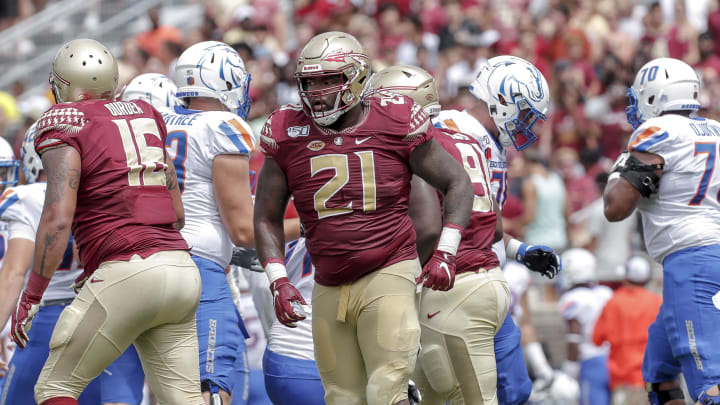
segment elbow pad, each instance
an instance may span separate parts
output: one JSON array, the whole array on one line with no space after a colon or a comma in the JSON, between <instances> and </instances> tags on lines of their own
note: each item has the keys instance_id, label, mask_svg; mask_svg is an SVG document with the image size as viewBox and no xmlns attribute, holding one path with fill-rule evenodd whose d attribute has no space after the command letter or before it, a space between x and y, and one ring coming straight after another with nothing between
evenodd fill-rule
<instances>
[{"instance_id":1,"label":"elbow pad","mask_svg":"<svg viewBox=\"0 0 720 405\"><path fill-rule=\"evenodd\" d=\"M664 169L664 164L647 164L642 162L632 155L628 155L627 159L613 168L613 173L617 173L639 191L643 197L648 198L652 195L658 193L660 178L655 171Z\"/></svg>"}]
</instances>

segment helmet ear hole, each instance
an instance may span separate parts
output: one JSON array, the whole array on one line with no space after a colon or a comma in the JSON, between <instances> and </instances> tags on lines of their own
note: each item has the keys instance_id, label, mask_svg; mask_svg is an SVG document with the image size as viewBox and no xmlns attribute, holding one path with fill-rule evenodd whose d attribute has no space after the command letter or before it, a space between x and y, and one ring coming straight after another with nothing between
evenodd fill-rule
<instances>
[{"instance_id":1,"label":"helmet ear hole","mask_svg":"<svg viewBox=\"0 0 720 405\"><path fill-rule=\"evenodd\" d=\"M507 106L507 103L503 96L500 94L498 94L498 98L501 104L501 105L506 106Z\"/></svg>"},{"instance_id":2,"label":"helmet ear hole","mask_svg":"<svg viewBox=\"0 0 720 405\"><path fill-rule=\"evenodd\" d=\"M653 95L649 97L648 102L649 105L652 105L655 99L655 96Z\"/></svg>"},{"instance_id":3,"label":"helmet ear hole","mask_svg":"<svg viewBox=\"0 0 720 405\"><path fill-rule=\"evenodd\" d=\"M225 84L226 84L226 88L227 90L231 90L232 88L232 84L230 82L226 81Z\"/></svg>"}]
</instances>

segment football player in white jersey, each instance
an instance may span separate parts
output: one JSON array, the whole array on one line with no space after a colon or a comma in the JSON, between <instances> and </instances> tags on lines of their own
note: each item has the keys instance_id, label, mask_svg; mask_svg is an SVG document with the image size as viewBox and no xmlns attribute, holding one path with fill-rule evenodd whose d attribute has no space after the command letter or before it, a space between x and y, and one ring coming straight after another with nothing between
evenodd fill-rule
<instances>
[{"instance_id":1,"label":"football player in white jersey","mask_svg":"<svg viewBox=\"0 0 720 405\"><path fill-rule=\"evenodd\" d=\"M473 86L482 87L483 91L473 90L473 94L494 95L484 99L500 132L498 140L492 135L473 117L465 111L441 110L437 97L427 96L418 101L432 118L435 127L447 128L474 136L484 148L491 176L492 194L496 197L501 210L505 201L507 189L507 164L504 146L514 145L519 151L531 145L536 139L531 126L539 119L545 119L549 101L549 92L546 81L533 65L519 58L508 56L492 58L475 80ZM501 329L496 334L494 343L497 366L497 388L499 404L514 405L524 404L530 395L532 387L521 347L521 334L511 317L506 317ZM560 257L548 247L527 245L505 235L505 239L509 240L507 250L502 240L492 246L502 266L505 262L506 253L532 269L552 279L560 269ZM399 67L404 70L411 86L406 85L382 87L388 91L405 94L435 85L433 79L424 77L427 73L414 66ZM507 98L503 105L498 104L501 97ZM426 91L430 96L438 91ZM539 353L545 359L538 342Z\"/></svg>"},{"instance_id":2,"label":"football player in white jersey","mask_svg":"<svg viewBox=\"0 0 720 405\"><path fill-rule=\"evenodd\" d=\"M642 217L645 245L652 258L663 265L663 303L656 320L650 327L643 365L643 377L648 385L650 401L653 405L682 403L682 393L673 382L681 370L684 374L690 396L699 404L720 404L720 346L717 341L720 334L720 273L717 267L720 257L720 177L714 175L720 137L720 122L690 115L699 109L700 82L695 71L683 61L669 58L659 58L649 62L640 69L629 92L630 106L626 109L628 120L634 128L627 150L616 161L604 193L605 215L610 222L624 219L637 208Z\"/></svg>"},{"instance_id":3,"label":"football player in white jersey","mask_svg":"<svg viewBox=\"0 0 720 405\"><path fill-rule=\"evenodd\" d=\"M305 313L306 318L296 323L296 328L289 328L281 324L274 315L268 338L268 343L263 359L263 368L267 392L274 405L289 405L299 403L297 399L302 398L301 403L307 405L323 405L325 393L315 361L313 346L311 305L312 291L314 284L314 267L311 262L310 256L305 246L305 238L300 238L285 245L285 260L289 280L298 290L307 304L298 310ZM264 309L274 312L272 298L261 301L267 308L258 308L258 312ZM263 293L269 295L269 289L262 288Z\"/></svg>"},{"instance_id":4,"label":"football player in white jersey","mask_svg":"<svg viewBox=\"0 0 720 405\"><path fill-rule=\"evenodd\" d=\"M27 184L7 189L0 200L0 219L9 225L9 241L6 260L0 272L0 290L4 292L0 299L0 323L4 325L11 316L26 280L26 276L32 263L36 232L38 227L45 198L46 182L41 160L34 148L35 124L27 130L22 147L22 165ZM61 313L75 298L74 280L83 273L74 257L72 237L70 239L62 263L51 279L49 285L42 298L38 314L34 318L26 349L16 349L9 366L8 374L1 385L0 404L35 404L34 394L32 389L48 356L51 335ZM99 376L90 383L79 399L80 405L95 405L99 403L139 405L142 400L142 390L145 377L135 348L132 346Z\"/></svg>"},{"instance_id":5,"label":"football player in white jersey","mask_svg":"<svg viewBox=\"0 0 720 405\"><path fill-rule=\"evenodd\" d=\"M578 381L580 385L579 405L606 405L610 403L609 376L607 365L608 347L596 345L591 341L595 323L606 303L612 296L612 290L606 286L595 285L596 275L596 259L592 253L584 249L574 248L563 252L562 259L564 268L559 280L565 291L558 302L558 309L567 325L567 358L562 367L563 372Z\"/></svg>"},{"instance_id":6,"label":"football player in white jersey","mask_svg":"<svg viewBox=\"0 0 720 405\"><path fill-rule=\"evenodd\" d=\"M19 161L16 159L12 148L4 138L0 137L0 193L3 193L7 187L12 187L16 185L18 181L18 177ZM0 326L3 330L0 334L0 388L2 385L3 378L7 371L7 365L10 354L6 349L6 342L9 343L8 334L5 333L7 324L3 323ZM1 267L7 251L8 239L8 223L3 221L0 224L0 265Z\"/></svg>"},{"instance_id":7,"label":"football player in white jersey","mask_svg":"<svg viewBox=\"0 0 720 405\"><path fill-rule=\"evenodd\" d=\"M238 403L231 397L248 398L245 392L232 392L235 387L233 376L238 352L244 351L244 343L242 321L237 313L225 275L225 269L230 262L233 245L253 248L254 240L252 221L253 209L249 171L249 157L255 147L255 141L249 126L245 121L250 109L249 87L250 77L241 58L233 48L221 42L209 41L196 44L185 50L178 60L176 70L177 95L188 107L176 106L171 110L162 111L168 133L166 148L175 164L186 217L182 234L190 246L193 259L200 270L202 281L202 296L197 312L197 323L200 352L200 369L203 394L208 405ZM295 227L287 239L295 239L299 233L299 223L295 219Z\"/></svg>"},{"instance_id":8,"label":"football player in white jersey","mask_svg":"<svg viewBox=\"0 0 720 405\"><path fill-rule=\"evenodd\" d=\"M160 111L167 109L171 109L178 105L185 105L183 101L176 97L177 87L171 80L164 75L157 73L146 73L137 76L130 81L123 89L120 96L122 101L127 101L139 99L147 102Z\"/></svg>"}]
</instances>

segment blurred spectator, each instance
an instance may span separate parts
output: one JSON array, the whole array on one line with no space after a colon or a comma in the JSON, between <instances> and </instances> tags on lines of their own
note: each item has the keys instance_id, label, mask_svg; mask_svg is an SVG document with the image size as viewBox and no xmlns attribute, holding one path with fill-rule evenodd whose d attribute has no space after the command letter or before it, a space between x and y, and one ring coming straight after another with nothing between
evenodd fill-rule
<instances>
[{"instance_id":1,"label":"blurred spectator","mask_svg":"<svg viewBox=\"0 0 720 405\"><path fill-rule=\"evenodd\" d=\"M707 69L712 69L715 75L720 75L720 57L715 51L715 38L710 32L706 32L699 35L698 41L699 61L695 67L700 70L704 74L712 74L712 72L707 72Z\"/></svg>"},{"instance_id":2,"label":"blurred spectator","mask_svg":"<svg viewBox=\"0 0 720 405\"><path fill-rule=\"evenodd\" d=\"M167 25L160 25L160 6L154 6L148 12L148 17L151 23L151 28L147 31L140 33L135 37L138 45L143 51L152 56L157 57L164 42L171 41L179 44L182 43L182 34L176 27Z\"/></svg>"},{"instance_id":3,"label":"blurred spectator","mask_svg":"<svg viewBox=\"0 0 720 405\"><path fill-rule=\"evenodd\" d=\"M603 172L594 177L597 192L600 196L588 206L572 215L570 219L574 229L581 229L575 236L576 245L585 247L594 253L597 259L597 276L600 281L617 280L623 276L616 271L630 256L633 238L637 231L637 217L633 215L620 222L608 222L604 215L604 208L602 194L608 179L608 174Z\"/></svg>"},{"instance_id":4,"label":"blurred spectator","mask_svg":"<svg viewBox=\"0 0 720 405\"><path fill-rule=\"evenodd\" d=\"M607 342L611 345L608 362L610 377L610 385L613 393L612 404L617 405L647 403L647 397L641 370L645 347L648 339L648 328L655 319L662 303L662 297L643 288L652 277L651 267L647 259L635 255L623 265L623 285L615 290L613 297L606 304L595 325L592 341L597 345Z\"/></svg>"},{"instance_id":5,"label":"blurred spectator","mask_svg":"<svg viewBox=\"0 0 720 405\"><path fill-rule=\"evenodd\" d=\"M534 245L547 245L557 251L562 251L568 246L567 231L567 225L568 205L565 187L561 177L550 169L547 161L536 154L534 150L530 149L526 152L528 171L528 177L522 182L522 193L524 210L522 220L525 227L525 242Z\"/></svg>"}]
</instances>

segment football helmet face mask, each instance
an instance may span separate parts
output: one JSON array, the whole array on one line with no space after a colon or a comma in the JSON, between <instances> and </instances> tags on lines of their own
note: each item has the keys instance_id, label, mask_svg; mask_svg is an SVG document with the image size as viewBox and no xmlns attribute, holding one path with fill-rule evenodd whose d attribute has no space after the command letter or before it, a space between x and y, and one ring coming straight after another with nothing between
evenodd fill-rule
<instances>
[{"instance_id":1,"label":"football helmet face mask","mask_svg":"<svg viewBox=\"0 0 720 405\"><path fill-rule=\"evenodd\" d=\"M21 151L21 159L23 163L23 170L27 184L32 184L36 182L43 168L42 161L40 157L35 150L34 144L36 132L35 133L36 126L34 123L27 131L23 140Z\"/></svg>"},{"instance_id":2,"label":"football helmet face mask","mask_svg":"<svg viewBox=\"0 0 720 405\"><path fill-rule=\"evenodd\" d=\"M19 161L15 157L14 153L11 146L4 138L0 137L0 191L4 191L8 187L12 187L18 184Z\"/></svg>"},{"instance_id":3,"label":"football helmet face mask","mask_svg":"<svg viewBox=\"0 0 720 405\"><path fill-rule=\"evenodd\" d=\"M337 121L339 117L351 108L358 104L369 74L369 59L364 49L357 39L351 35L341 32L327 32L313 37L305 46L299 56L295 75L301 100L305 111L317 124L324 126L330 125ZM325 87L320 89L307 87L308 79L322 80L331 80L334 76L339 78L339 84ZM319 102L324 104L328 96L334 96L331 108L321 111L315 111L314 106Z\"/></svg>"},{"instance_id":4,"label":"football helmet face mask","mask_svg":"<svg viewBox=\"0 0 720 405\"><path fill-rule=\"evenodd\" d=\"M177 88L176 96L180 99L194 97L207 97L219 100L225 107L245 120L248 117L251 105L251 100L249 96L249 87L251 78L240 55L231 47L225 43L214 41L206 41L195 44L184 51L178 59L175 69L175 77Z\"/></svg>"},{"instance_id":5,"label":"football helmet face mask","mask_svg":"<svg viewBox=\"0 0 720 405\"><path fill-rule=\"evenodd\" d=\"M121 101L142 100L147 102L157 109L162 108L172 108L179 105L185 105L181 100L176 97L177 86L171 80L164 75L155 73L142 74L134 78L121 92Z\"/></svg>"},{"instance_id":6,"label":"football helmet face mask","mask_svg":"<svg viewBox=\"0 0 720 405\"><path fill-rule=\"evenodd\" d=\"M537 137L532 128L538 120L545 120L549 105L549 90L547 82L543 75L534 65L523 59L512 56L499 56L490 59L486 65L482 67L480 72L471 85L470 90L473 95L487 104L490 113L499 131L499 142L506 147L513 145L519 151L528 147L536 141Z\"/></svg>"},{"instance_id":7,"label":"football helmet face mask","mask_svg":"<svg viewBox=\"0 0 720 405\"><path fill-rule=\"evenodd\" d=\"M51 88L56 102L60 103L80 101L91 99L105 99L110 100L114 99L118 83L118 66L114 57L104 45L92 39L76 39L67 43L60 48L55 57L49 79Z\"/></svg>"},{"instance_id":8,"label":"football helmet face mask","mask_svg":"<svg viewBox=\"0 0 720 405\"><path fill-rule=\"evenodd\" d=\"M408 96L424 109L424 110L431 118L437 116L441 110L437 88L433 77L426 71L420 67L405 65L399 65L386 68L372 75L364 93L368 95L378 92L389 92Z\"/></svg>"},{"instance_id":9,"label":"football helmet face mask","mask_svg":"<svg viewBox=\"0 0 720 405\"><path fill-rule=\"evenodd\" d=\"M696 111L700 109L699 96L700 82L694 69L684 62L673 58L657 58L645 64L638 72L632 86L628 90L629 105L626 109L627 120L635 130L645 121L658 116L666 111Z\"/></svg>"}]
</instances>

